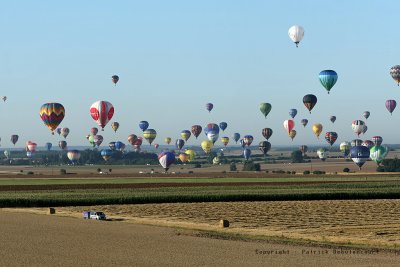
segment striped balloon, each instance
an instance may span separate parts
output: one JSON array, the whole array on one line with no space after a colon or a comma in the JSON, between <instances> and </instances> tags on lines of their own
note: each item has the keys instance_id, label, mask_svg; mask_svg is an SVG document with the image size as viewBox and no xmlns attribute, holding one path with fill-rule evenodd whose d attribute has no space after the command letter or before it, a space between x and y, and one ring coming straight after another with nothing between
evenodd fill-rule
<instances>
[{"instance_id":1,"label":"striped balloon","mask_svg":"<svg viewBox=\"0 0 400 267\"><path fill-rule=\"evenodd\" d=\"M397 83L399 87L400 79L400 65L396 65L392 67L391 66L390 73L391 76Z\"/></svg>"},{"instance_id":2,"label":"striped balloon","mask_svg":"<svg viewBox=\"0 0 400 267\"><path fill-rule=\"evenodd\" d=\"M267 141L272 135L273 133L273 130L270 128L265 128L263 129L262 130L262 134Z\"/></svg>"},{"instance_id":3,"label":"striped balloon","mask_svg":"<svg viewBox=\"0 0 400 267\"><path fill-rule=\"evenodd\" d=\"M337 81L338 77L337 73L333 70L324 70L319 73L319 78L320 82L328 92L328 94Z\"/></svg>"},{"instance_id":4,"label":"striped balloon","mask_svg":"<svg viewBox=\"0 0 400 267\"><path fill-rule=\"evenodd\" d=\"M392 116L392 113L396 107L397 104L395 100L387 100L385 103L385 105L387 109L390 113Z\"/></svg>"},{"instance_id":5,"label":"striped balloon","mask_svg":"<svg viewBox=\"0 0 400 267\"><path fill-rule=\"evenodd\" d=\"M91 117L93 118L102 129L103 132L106 124L110 121L113 116L114 112L114 108L112 104L106 101L97 101L91 105L90 110Z\"/></svg>"},{"instance_id":6,"label":"striped balloon","mask_svg":"<svg viewBox=\"0 0 400 267\"><path fill-rule=\"evenodd\" d=\"M171 152L162 152L158 155L158 159L160 164L164 169L166 173L167 172L171 164L173 164L175 161L175 155Z\"/></svg>"},{"instance_id":7,"label":"striped balloon","mask_svg":"<svg viewBox=\"0 0 400 267\"><path fill-rule=\"evenodd\" d=\"M41 118L44 123L51 131L54 136L54 132L57 127L62 121L65 115L65 110L62 104L58 103L46 103L41 106L40 111L39 113Z\"/></svg>"}]
</instances>

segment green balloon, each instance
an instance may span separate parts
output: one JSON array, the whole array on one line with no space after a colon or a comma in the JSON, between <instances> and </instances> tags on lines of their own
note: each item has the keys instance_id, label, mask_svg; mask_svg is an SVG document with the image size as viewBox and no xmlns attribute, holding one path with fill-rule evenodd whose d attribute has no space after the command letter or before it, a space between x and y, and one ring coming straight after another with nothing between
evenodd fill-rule
<instances>
[{"instance_id":1,"label":"green balloon","mask_svg":"<svg viewBox=\"0 0 400 267\"><path fill-rule=\"evenodd\" d=\"M374 146L370 148L370 156L371 160L375 162L379 165L383 160L386 156L388 152L388 150L386 147L382 146Z\"/></svg>"},{"instance_id":2,"label":"green balloon","mask_svg":"<svg viewBox=\"0 0 400 267\"><path fill-rule=\"evenodd\" d=\"M271 110L272 108L271 104L269 103L261 103L260 106L260 110L265 117L267 117L267 116Z\"/></svg>"}]
</instances>

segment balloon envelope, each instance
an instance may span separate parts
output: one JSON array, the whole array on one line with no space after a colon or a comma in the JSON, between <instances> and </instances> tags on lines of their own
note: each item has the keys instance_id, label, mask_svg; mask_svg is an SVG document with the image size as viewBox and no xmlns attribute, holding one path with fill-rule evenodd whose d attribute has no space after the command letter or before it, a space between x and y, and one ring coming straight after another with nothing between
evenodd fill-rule
<instances>
[{"instance_id":1,"label":"balloon envelope","mask_svg":"<svg viewBox=\"0 0 400 267\"><path fill-rule=\"evenodd\" d=\"M263 130L262 128L262 133L263 137L267 140L272 136L273 132L274 131L270 128L264 128Z\"/></svg>"},{"instance_id":2,"label":"balloon envelope","mask_svg":"<svg viewBox=\"0 0 400 267\"><path fill-rule=\"evenodd\" d=\"M114 108L112 104L110 102L106 101L96 101L91 105L90 110L91 117L95 120L98 125L104 130L105 125L110 121L113 116L114 112Z\"/></svg>"},{"instance_id":3,"label":"balloon envelope","mask_svg":"<svg viewBox=\"0 0 400 267\"><path fill-rule=\"evenodd\" d=\"M317 102L317 97L315 95L311 94L308 94L303 97L303 103L308 110L309 110L309 111L311 115L311 110L313 109Z\"/></svg>"},{"instance_id":4,"label":"balloon envelope","mask_svg":"<svg viewBox=\"0 0 400 267\"><path fill-rule=\"evenodd\" d=\"M220 128L223 132L227 127L227 123L225 122L221 122L219 125Z\"/></svg>"},{"instance_id":5,"label":"balloon envelope","mask_svg":"<svg viewBox=\"0 0 400 267\"><path fill-rule=\"evenodd\" d=\"M290 109L289 111L289 115L293 118L297 115L297 109Z\"/></svg>"},{"instance_id":6,"label":"balloon envelope","mask_svg":"<svg viewBox=\"0 0 400 267\"><path fill-rule=\"evenodd\" d=\"M67 156L70 161L74 164L76 164L80 158L81 155L79 150L71 150L67 152Z\"/></svg>"},{"instance_id":7,"label":"balloon envelope","mask_svg":"<svg viewBox=\"0 0 400 267\"><path fill-rule=\"evenodd\" d=\"M395 83L396 81L399 86L400 80L400 65L396 65L392 67L391 66L390 73L391 77L395 80Z\"/></svg>"},{"instance_id":8,"label":"balloon envelope","mask_svg":"<svg viewBox=\"0 0 400 267\"><path fill-rule=\"evenodd\" d=\"M158 158L160 165L165 169L163 170L168 171L169 168L171 164L173 164L175 161L175 155L171 152L160 152L162 153L158 154Z\"/></svg>"},{"instance_id":9,"label":"balloon envelope","mask_svg":"<svg viewBox=\"0 0 400 267\"><path fill-rule=\"evenodd\" d=\"M298 45L303 38L304 36L304 31L303 27L298 25L293 25L295 26L290 27L288 31L288 34L290 38L296 45L297 48L298 46Z\"/></svg>"},{"instance_id":10,"label":"balloon envelope","mask_svg":"<svg viewBox=\"0 0 400 267\"><path fill-rule=\"evenodd\" d=\"M197 138L200 134L202 131L202 127L199 125L194 125L191 127L191 131L192 133L196 138L197 140Z\"/></svg>"},{"instance_id":11,"label":"balloon envelope","mask_svg":"<svg viewBox=\"0 0 400 267\"><path fill-rule=\"evenodd\" d=\"M260 105L260 109L261 113L265 116L265 119L270 112L272 108L271 104L269 103L261 103Z\"/></svg>"},{"instance_id":12,"label":"balloon envelope","mask_svg":"<svg viewBox=\"0 0 400 267\"><path fill-rule=\"evenodd\" d=\"M140 121L139 124L139 128L143 131L147 130L148 126L149 128L149 123L146 121Z\"/></svg>"},{"instance_id":13,"label":"balloon envelope","mask_svg":"<svg viewBox=\"0 0 400 267\"><path fill-rule=\"evenodd\" d=\"M324 70L319 73L319 78L320 82L323 86L328 92L328 94L337 81L338 77L337 73L333 70Z\"/></svg>"},{"instance_id":14,"label":"balloon envelope","mask_svg":"<svg viewBox=\"0 0 400 267\"><path fill-rule=\"evenodd\" d=\"M51 103L46 103L41 106L39 113L42 120L47 127L51 130L52 134L54 134L54 131L57 127L62 121L65 115L65 110L63 105L59 103L53 103L55 102Z\"/></svg>"},{"instance_id":15,"label":"balloon envelope","mask_svg":"<svg viewBox=\"0 0 400 267\"><path fill-rule=\"evenodd\" d=\"M213 108L215 106L211 103L207 103L205 106L206 106L206 110L210 112Z\"/></svg>"},{"instance_id":16,"label":"balloon envelope","mask_svg":"<svg viewBox=\"0 0 400 267\"><path fill-rule=\"evenodd\" d=\"M237 143L238 142L240 138L240 134L238 133L234 133L232 139L233 137L233 140Z\"/></svg>"},{"instance_id":17,"label":"balloon envelope","mask_svg":"<svg viewBox=\"0 0 400 267\"><path fill-rule=\"evenodd\" d=\"M363 146L355 146L351 148L350 153L350 157L359 168L361 171L361 168L368 159L369 159L370 155L370 151L367 147Z\"/></svg>"}]
</instances>

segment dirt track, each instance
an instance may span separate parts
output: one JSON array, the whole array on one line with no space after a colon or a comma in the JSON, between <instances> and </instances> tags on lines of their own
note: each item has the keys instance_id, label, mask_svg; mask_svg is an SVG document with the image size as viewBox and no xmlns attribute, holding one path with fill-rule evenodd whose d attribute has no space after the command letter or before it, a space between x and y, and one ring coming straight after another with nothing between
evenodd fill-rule
<instances>
[{"instance_id":1,"label":"dirt track","mask_svg":"<svg viewBox=\"0 0 400 267\"><path fill-rule=\"evenodd\" d=\"M199 237L191 231L170 228L141 225L115 221L108 221L102 222L66 217L13 212L0 210L0 235L3 239L0 243L0 266L7 266L398 266L400 255L383 251L367 250L349 250L331 249L303 246L293 246L261 242L250 242L223 240Z\"/></svg>"}]
</instances>

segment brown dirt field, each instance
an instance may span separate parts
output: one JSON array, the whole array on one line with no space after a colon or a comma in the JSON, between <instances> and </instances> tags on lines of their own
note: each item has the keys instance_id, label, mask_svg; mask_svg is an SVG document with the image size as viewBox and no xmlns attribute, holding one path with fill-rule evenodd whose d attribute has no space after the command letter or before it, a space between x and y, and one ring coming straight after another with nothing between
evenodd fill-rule
<instances>
[{"instance_id":1,"label":"brown dirt field","mask_svg":"<svg viewBox=\"0 0 400 267\"><path fill-rule=\"evenodd\" d=\"M398 266L399 254L368 249L359 250L349 249L331 249L308 246L295 246L263 242L250 242L205 238L194 231L163 227L159 227L128 223L117 221L96 221L79 219L70 217L21 213L15 210L9 211L0 210L0 234L2 238L0 244L0 266L364 266Z\"/></svg>"},{"instance_id":2,"label":"brown dirt field","mask_svg":"<svg viewBox=\"0 0 400 267\"><path fill-rule=\"evenodd\" d=\"M228 219L231 223L231 227L225 231L233 233L243 233L253 235L283 237L341 244L367 245L377 247L400 248L400 200L337 200L333 201L287 201L265 202L243 202L191 203L147 204L137 205L115 205L88 207L63 207L57 208L57 214L80 217L83 210L103 210L110 219L131 222L161 225L176 226L198 229L218 230L217 226L220 219ZM46 209L36 208L38 209L24 209L32 212L45 213Z\"/></svg>"}]
</instances>

